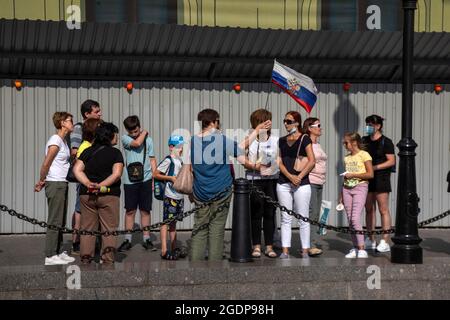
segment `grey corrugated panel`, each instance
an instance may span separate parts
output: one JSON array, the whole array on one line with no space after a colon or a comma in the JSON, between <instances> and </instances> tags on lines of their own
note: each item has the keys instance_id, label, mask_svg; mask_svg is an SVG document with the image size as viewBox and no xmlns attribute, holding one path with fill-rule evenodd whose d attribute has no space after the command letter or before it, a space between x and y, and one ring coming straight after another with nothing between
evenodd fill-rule
<instances>
[{"instance_id":1,"label":"grey corrugated panel","mask_svg":"<svg viewBox=\"0 0 450 320\"><path fill-rule=\"evenodd\" d=\"M43 158L45 142L52 133L51 115L57 110L68 110L80 121L79 106L88 96L101 102L105 119L115 122L123 135L122 120L128 115L137 114L141 117L143 126L149 129L155 143L155 152L159 161L167 152L167 140L172 130L179 127L192 131L197 112L206 107L213 107L219 110L224 128L249 128L249 114L258 107L264 105L269 91L269 108L273 113L274 128L280 128L284 114L289 110L299 110L294 101L269 84L245 84L240 95L230 91L232 84L153 83L137 82L131 95L125 91L121 82L47 81L25 81L25 88L20 92L10 87L10 80L2 80L0 92L0 113L1 133L0 168L1 172L0 197L2 203L41 220L46 220L46 206L44 193L34 194L32 190ZM323 197L335 203L340 189L337 175L342 169L342 159L345 153L341 144L342 135L349 130L363 131L364 117L375 112L386 117L384 131L395 143L399 142L401 131L401 86L366 84L354 85L349 93L343 93L341 84L317 84L320 91L318 102L311 115L319 117L324 125L324 135L320 140L329 157L329 173ZM414 138L419 145L416 161L418 194L421 198L420 206L422 210L419 220L430 217L450 208L450 198L446 190L445 176L450 167L450 136L448 131L450 94L446 91L436 96L432 91L432 85L416 86L414 113ZM2 214L0 221L0 233L42 232L41 228L28 225ZM394 191L390 199L391 211L395 215L397 176L392 177ZM161 204L155 200L152 221L161 220ZM329 221L333 224L346 224L345 217L336 215L334 210ZM178 225L180 229L192 228L192 220L188 219ZM70 187L69 218L73 209L73 186ZM437 226L449 226L449 218L433 224ZM243 176L243 168L236 166L237 175ZM121 214L121 227L124 222Z\"/></svg>"}]
</instances>

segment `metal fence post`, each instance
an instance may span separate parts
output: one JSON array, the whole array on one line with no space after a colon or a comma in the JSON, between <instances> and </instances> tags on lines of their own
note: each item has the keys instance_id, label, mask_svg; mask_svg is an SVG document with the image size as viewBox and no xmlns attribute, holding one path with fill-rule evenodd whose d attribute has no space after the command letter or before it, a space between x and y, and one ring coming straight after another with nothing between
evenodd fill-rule
<instances>
[{"instance_id":1,"label":"metal fence post","mask_svg":"<svg viewBox=\"0 0 450 320\"><path fill-rule=\"evenodd\" d=\"M249 262L253 261L251 254L252 250L251 229L250 206L250 194L249 181L246 179L240 178L235 180L234 185L233 215L232 228L231 250L230 255L230 261L235 262Z\"/></svg>"}]
</instances>

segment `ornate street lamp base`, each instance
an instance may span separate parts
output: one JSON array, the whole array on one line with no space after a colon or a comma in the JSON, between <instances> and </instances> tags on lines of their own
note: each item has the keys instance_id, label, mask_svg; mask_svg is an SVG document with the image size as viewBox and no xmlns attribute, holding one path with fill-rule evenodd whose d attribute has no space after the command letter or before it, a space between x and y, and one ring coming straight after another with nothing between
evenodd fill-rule
<instances>
[{"instance_id":1,"label":"ornate street lamp base","mask_svg":"<svg viewBox=\"0 0 450 320\"><path fill-rule=\"evenodd\" d=\"M423 259L422 248L417 244L412 245L398 244L394 244L391 248L391 263L412 264L423 264Z\"/></svg>"}]
</instances>

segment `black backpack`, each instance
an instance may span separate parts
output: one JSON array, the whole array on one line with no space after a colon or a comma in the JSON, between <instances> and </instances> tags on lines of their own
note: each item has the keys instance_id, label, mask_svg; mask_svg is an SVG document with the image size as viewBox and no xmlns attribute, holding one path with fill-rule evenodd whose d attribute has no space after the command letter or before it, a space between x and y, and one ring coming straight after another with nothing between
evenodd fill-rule
<instances>
[{"instance_id":1,"label":"black backpack","mask_svg":"<svg viewBox=\"0 0 450 320\"><path fill-rule=\"evenodd\" d=\"M384 147L385 141L385 137L383 134L381 144L381 149L385 148ZM393 173L397 172L396 171L396 164L393 164L395 165L391 167L390 170ZM394 155L395 157L395 154Z\"/></svg>"},{"instance_id":2,"label":"black backpack","mask_svg":"<svg viewBox=\"0 0 450 320\"><path fill-rule=\"evenodd\" d=\"M160 200L164 200L165 191L167 184L168 181L162 180L154 179L154 195L155 199ZM158 168L160 164L167 159L171 160L170 161L170 165L165 173L166 176L173 176L175 167L175 164L171 156L167 156L164 160L159 163Z\"/></svg>"}]
</instances>

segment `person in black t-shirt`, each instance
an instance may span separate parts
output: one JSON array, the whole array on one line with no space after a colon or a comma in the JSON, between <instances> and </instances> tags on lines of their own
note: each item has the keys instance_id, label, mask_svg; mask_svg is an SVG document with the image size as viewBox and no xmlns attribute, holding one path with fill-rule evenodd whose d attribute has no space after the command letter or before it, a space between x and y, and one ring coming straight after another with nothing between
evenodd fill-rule
<instances>
[{"instance_id":1,"label":"person in black t-shirt","mask_svg":"<svg viewBox=\"0 0 450 320\"><path fill-rule=\"evenodd\" d=\"M363 137L363 142L366 146L366 148L373 160L372 161L374 173L374 178L369 180L369 191L366 202L366 223L368 231L373 231L376 223L376 204L381 215L381 221L383 230L387 230L391 228L391 219L389 207L389 193L392 191L390 182L391 174L394 170L396 162L394 145L392 140L382 134L383 118L377 115L371 115L366 118L366 130L367 136ZM375 249L380 252L390 252L389 234L384 234L383 238L377 246L375 236L373 235L367 238L365 244L366 249Z\"/></svg>"},{"instance_id":2,"label":"person in black t-shirt","mask_svg":"<svg viewBox=\"0 0 450 320\"><path fill-rule=\"evenodd\" d=\"M279 149L278 162L280 170L280 174L277 186L277 195L281 205L298 213L305 217L309 217L309 209L311 194L311 189L309 179L309 172L315 167L315 159L312 147L312 142L308 135L302 134L301 125L301 117L299 113L295 111L291 111L286 114L283 122L289 134L279 139ZM291 245L291 232L292 216L282 211L281 216L281 227L282 249L281 259L288 259ZM300 235L302 250L302 257L307 257L310 249L310 223L300 220ZM295 165L297 159L302 163L298 166Z\"/></svg>"},{"instance_id":3,"label":"person in black t-shirt","mask_svg":"<svg viewBox=\"0 0 450 320\"><path fill-rule=\"evenodd\" d=\"M117 230L119 223L119 208L121 179L124 161L121 152L112 146L117 144L118 136L118 129L113 123L102 123L96 130L95 135L94 144L83 152L76 162L74 169L74 173L77 179L81 183L80 192L81 214L81 229L86 230L97 230L100 222L102 232L109 231L111 232ZM93 259L95 251L95 236L87 235L82 235L81 239L80 254L82 263L90 263ZM112 236L103 236L102 240L101 263L114 263L114 251L116 247L116 237Z\"/></svg>"}]
</instances>

